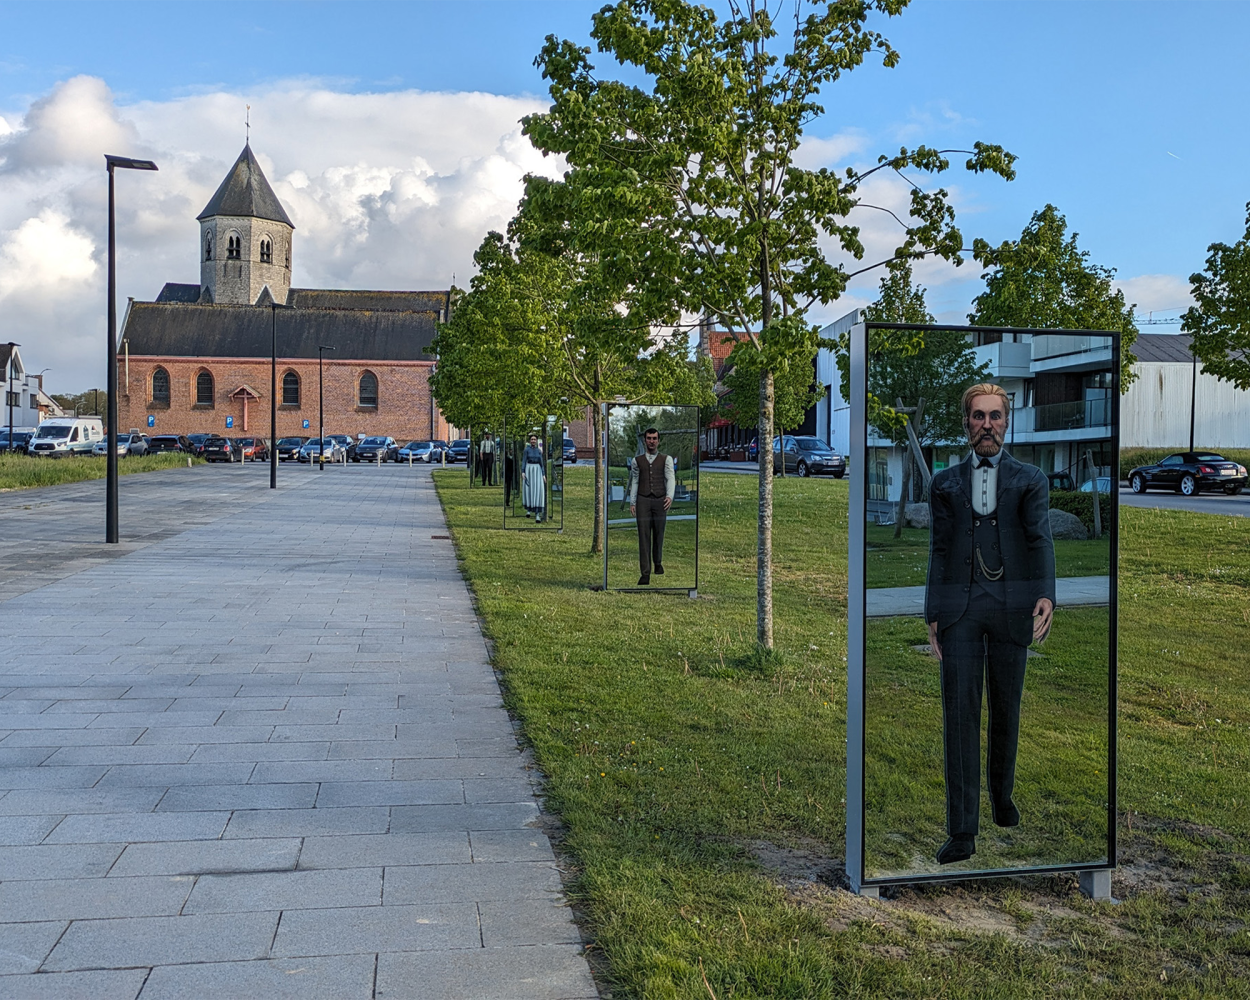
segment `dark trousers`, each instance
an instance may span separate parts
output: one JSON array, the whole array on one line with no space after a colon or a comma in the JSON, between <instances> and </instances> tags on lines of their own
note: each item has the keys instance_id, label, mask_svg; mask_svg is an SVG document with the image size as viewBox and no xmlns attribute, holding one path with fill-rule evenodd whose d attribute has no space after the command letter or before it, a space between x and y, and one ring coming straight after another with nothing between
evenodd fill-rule
<instances>
[{"instance_id":1,"label":"dark trousers","mask_svg":"<svg viewBox=\"0 0 1250 1000\"><path fill-rule=\"evenodd\" d=\"M493 474L494 457L493 453L488 453L479 457L479 466L483 485L489 485Z\"/></svg>"},{"instance_id":2,"label":"dark trousers","mask_svg":"<svg viewBox=\"0 0 1250 1000\"><path fill-rule=\"evenodd\" d=\"M667 513L664 507L665 497L651 497L637 496L635 504L639 543L640 572L642 576L649 576L652 570L652 565L662 565L663 544Z\"/></svg>"},{"instance_id":3,"label":"dark trousers","mask_svg":"<svg viewBox=\"0 0 1250 1000\"><path fill-rule=\"evenodd\" d=\"M980 827L980 741L982 688L988 687L988 731L987 764L989 794L995 810L1011 801L1014 785L1021 702L1028 649L1011 641L1004 605L986 594L972 596L965 616L942 632L941 684L943 708L948 835L976 836Z\"/></svg>"}]
</instances>

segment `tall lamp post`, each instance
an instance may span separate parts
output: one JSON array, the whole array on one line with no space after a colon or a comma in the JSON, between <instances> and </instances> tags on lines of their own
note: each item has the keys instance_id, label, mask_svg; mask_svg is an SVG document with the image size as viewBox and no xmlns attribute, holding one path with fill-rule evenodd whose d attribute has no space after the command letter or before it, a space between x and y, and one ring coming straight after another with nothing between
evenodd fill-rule
<instances>
[{"instance_id":1,"label":"tall lamp post","mask_svg":"<svg viewBox=\"0 0 1250 1000\"><path fill-rule=\"evenodd\" d=\"M106 543L119 543L117 433L116 286L114 172L116 168L154 171L158 169L154 162L106 154L108 182L107 364L108 392L107 399L106 474Z\"/></svg>"},{"instance_id":2,"label":"tall lamp post","mask_svg":"<svg viewBox=\"0 0 1250 1000\"><path fill-rule=\"evenodd\" d=\"M335 351L336 347L319 345L319 444L318 449L320 471L324 471L324 406L323 361L324 351L328 350Z\"/></svg>"},{"instance_id":3,"label":"tall lamp post","mask_svg":"<svg viewBox=\"0 0 1250 1000\"><path fill-rule=\"evenodd\" d=\"M13 351L21 345L9 341L8 346L9 350L6 375L6 400L8 408L8 437L5 451L13 454L13 392L12 388L13 372Z\"/></svg>"}]
</instances>

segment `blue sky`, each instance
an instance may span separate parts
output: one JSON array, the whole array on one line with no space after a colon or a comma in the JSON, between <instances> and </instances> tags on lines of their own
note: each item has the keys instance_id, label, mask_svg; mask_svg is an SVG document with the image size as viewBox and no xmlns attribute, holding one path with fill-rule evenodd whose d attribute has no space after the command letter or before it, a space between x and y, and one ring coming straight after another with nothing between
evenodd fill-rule
<instances>
[{"instance_id":1,"label":"blue sky","mask_svg":"<svg viewBox=\"0 0 1250 1000\"><path fill-rule=\"evenodd\" d=\"M881 27L903 56L897 69L868 64L828 90L825 115L809 132L862 163L905 142L964 148L977 139L1001 143L1020 157L1016 182L953 176L964 234L997 241L1017 236L1030 214L1049 201L1061 208L1095 262L1113 267L1144 310L1184 306L1188 275L1202 266L1209 242L1240 238L1250 191L1244 105L1250 89L1250 63L1243 50L1250 33L1250 6L1239 3L1031 3L922 0ZM259 102L253 113L259 154L279 128L274 93L301 89L344 96L470 91L542 98L542 82L531 62L548 32L583 39L599 2L219 3L0 3L0 115L17 130L33 105L76 76L102 80L122 118L139 120L142 140L162 144L159 108L191 108L212 95ZM944 319L961 319L981 284L967 266L955 274L928 274L931 307ZM242 141L241 106L237 141L222 138L220 121L204 133L204 155L227 166ZM426 137L420 156L455 159L462 138L451 129L441 144L437 132ZM273 141L273 171L295 177L297 153ZM350 159L359 135L324 138ZM358 263L351 280L370 282L367 263ZM0 210L0 233L21 220ZM312 239L306 259L331 253ZM349 280L326 271L324 281Z\"/></svg>"}]
</instances>

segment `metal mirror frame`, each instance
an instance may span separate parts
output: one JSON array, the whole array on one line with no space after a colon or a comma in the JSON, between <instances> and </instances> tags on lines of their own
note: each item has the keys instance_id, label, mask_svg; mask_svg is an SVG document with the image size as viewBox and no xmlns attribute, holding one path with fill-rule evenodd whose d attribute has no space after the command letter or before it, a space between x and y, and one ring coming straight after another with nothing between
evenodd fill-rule
<instances>
[{"instance_id":1,"label":"metal mirror frame","mask_svg":"<svg viewBox=\"0 0 1250 1000\"><path fill-rule=\"evenodd\" d=\"M508 458L514 444L526 440L531 433L538 433L543 444L545 455L545 493L547 515L541 523L509 513L509 502L503 504L503 527L508 530L544 531L551 530L562 534L564 523L563 481L563 421L557 416L545 415L539 429L535 428L535 421L525 421L513 418L513 426L520 425L525 429L524 437L513 440L509 438L509 421L506 417L502 420L498 440L502 442L502 448L497 452L496 463L502 466L499 473L501 483L506 478ZM511 500L511 488L504 482L504 498ZM553 434L559 436L560 448L552 449ZM559 508L558 522L552 511L557 503ZM518 492L524 487L518 482ZM553 488L558 481L560 488Z\"/></svg>"},{"instance_id":2,"label":"metal mirror frame","mask_svg":"<svg viewBox=\"0 0 1250 1000\"><path fill-rule=\"evenodd\" d=\"M1118 375L1121 369L1121 336L1113 331L1067 330L860 322L851 329L849 359L850 389L850 461L847 662L846 872L853 892L875 898L883 886L997 877L1078 872L1083 893L1096 899L1110 899L1110 877L1117 864L1116 824L1118 785L1117 751L1119 510L1117 466L1113 478L1109 551L1108 748L1107 861L961 871L869 878L864 875L866 821L865 780L866 749L865 698L866 691L867 519L869 478L867 465L868 337L870 329L911 330L938 329L982 333L1108 337L1112 343L1111 371L1117 376L1117 387L1111 396L1113 433L1111 451L1117 462L1120 448L1120 397Z\"/></svg>"},{"instance_id":3,"label":"metal mirror frame","mask_svg":"<svg viewBox=\"0 0 1250 1000\"><path fill-rule=\"evenodd\" d=\"M614 403L602 405L605 432L602 447L602 457L607 481L603 499L603 516L605 536L603 570L603 591L630 592L687 593L690 598L697 598L699 582L699 523L700 485L700 457L699 440L703 430L700 417L699 407L679 404L639 404ZM692 452L692 468L694 475L695 501L694 587L678 586L674 587L656 586L609 587L609 546L607 538L611 496L611 481L609 460L611 433L610 422L612 409L625 409L651 405L668 409L678 409L692 411L695 430L695 440Z\"/></svg>"},{"instance_id":4,"label":"metal mirror frame","mask_svg":"<svg viewBox=\"0 0 1250 1000\"><path fill-rule=\"evenodd\" d=\"M502 486L502 451L500 446L503 439L502 431L497 435L492 426L488 425L475 433L473 426L467 429L466 436L470 443L466 464L469 474L469 488L498 488ZM492 433L495 444L495 460L492 466L491 482L484 484L480 483L479 449L485 433Z\"/></svg>"}]
</instances>

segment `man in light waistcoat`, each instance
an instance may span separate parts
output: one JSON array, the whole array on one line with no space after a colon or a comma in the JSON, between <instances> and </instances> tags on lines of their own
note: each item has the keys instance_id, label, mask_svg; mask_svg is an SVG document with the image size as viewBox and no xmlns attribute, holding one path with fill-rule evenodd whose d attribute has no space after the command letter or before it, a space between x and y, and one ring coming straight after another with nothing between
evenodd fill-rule
<instances>
[{"instance_id":1,"label":"man in light waistcoat","mask_svg":"<svg viewBox=\"0 0 1250 1000\"><path fill-rule=\"evenodd\" d=\"M982 384L970 387L963 395L964 426L973 452L964 461L934 475L930 490L931 546L924 610L931 646L939 659L943 710L948 839L936 855L940 865L965 860L974 854L980 814L980 724L983 684L988 690L987 777L994 824L1014 828L1021 820L1013 795L1022 696L1028 644L1045 639L1051 625L1056 593L1054 549L1050 530L1048 480L1039 468L1016 461L1003 447L1010 415L1008 394L998 385Z\"/></svg>"},{"instance_id":2,"label":"man in light waistcoat","mask_svg":"<svg viewBox=\"0 0 1250 1000\"><path fill-rule=\"evenodd\" d=\"M657 575L663 575L662 555L666 517L675 493L675 471L673 457L659 452L659 431L655 428L648 428L644 433L645 452L632 458L629 499L631 515L635 516L638 529L640 569L639 586L649 585L652 568Z\"/></svg>"}]
</instances>

